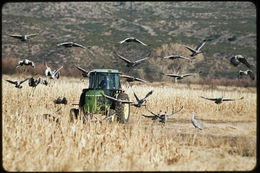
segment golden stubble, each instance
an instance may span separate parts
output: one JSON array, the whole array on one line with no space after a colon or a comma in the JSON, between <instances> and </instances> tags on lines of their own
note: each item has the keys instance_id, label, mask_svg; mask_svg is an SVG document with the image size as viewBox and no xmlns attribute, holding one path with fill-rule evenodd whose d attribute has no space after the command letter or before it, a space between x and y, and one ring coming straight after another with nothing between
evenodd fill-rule
<instances>
[{"instance_id":1,"label":"golden stubble","mask_svg":"<svg viewBox=\"0 0 260 173\"><path fill-rule=\"evenodd\" d=\"M172 171L209 170L221 171L226 170L252 170L256 164L256 89L235 87L231 90L224 87L219 87L211 89L204 86L166 83L162 84L158 83L140 84L134 85L122 84L123 89L129 94L130 100L136 101L132 92L135 91L139 98L143 98L149 91L154 90L153 94L147 100L146 107L136 108L131 106L131 115L129 124L110 123L106 122L101 124L95 121L84 124L80 121L69 123L69 112L73 105L78 103L82 89L88 87L88 80L84 80L62 77L61 79L51 82L49 86L39 85L36 89L32 89L25 82L21 90L2 80L2 134L3 168L8 171L151 171L168 170ZM161 110L169 114L178 110L181 106L185 107L181 112L168 119L165 125L141 116L150 114L148 110L157 113ZM213 102L200 98L200 96L211 97L223 97L238 98L244 96L243 100L232 102L227 102L217 105ZM191 111L196 111L195 118L203 124L204 130L199 130L194 128L191 123ZM53 100L60 96L68 99L68 105L54 105ZM59 125L50 119L45 119L43 114L51 114L59 119ZM20 79L12 76L3 76L3 79Z\"/></svg>"}]
</instances>

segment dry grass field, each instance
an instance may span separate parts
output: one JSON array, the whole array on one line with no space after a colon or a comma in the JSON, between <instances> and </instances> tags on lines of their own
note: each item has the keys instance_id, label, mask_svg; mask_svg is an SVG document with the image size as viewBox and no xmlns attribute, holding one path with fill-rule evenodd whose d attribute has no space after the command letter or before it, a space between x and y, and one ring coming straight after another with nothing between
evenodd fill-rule
<instances>
[{"instance_id":1,"label":"dry grass field","mask_svg":"<svg viewBox=\"0 0 260 173\"><path fill-rule=\"evenodd\" d=\"M141 99L149 90L155 90L148 99L146 108L156 113L161 110L170 113L178 110L181 106L185 107L181 112L168 119L165 125L142 116L142 114L149 115L148 111L143 107L139 109L131 106L131 115L129 124L110 123L106 122L101 124L97 122L88 122L84 124L80 122L69 123L69 110L75 106L71 105L78 102L82 89L88 87L87 78L84 82L79 79L62 77L58 80L54 81L48 86L40 85L34 90L28 86L27 82L22 84L23 88L19 90L3 79L21 79L21 77L2 75L2 163L5 170L10 171L235 171L253 170L256 165L256 119L257 113L256 88L223 87L219 86L213 89L207 86L166 83L153 83L141 85L137 84L131 87L127 84L121 85L130 96L130 100L134 100L133 89ZM217 105L213 102L201 98L198 96L213 97L222 97L239 98L243 96L245 99L232 102L227 102ZM203 130L195 129L191 122L191 111L196 111L195 118L204 126ZM53 100L60 96L65 96L68 101L68 105L54 105ZM52 114L61 119L59 125L52 121L45 120L43 114ZM57 113L54 112L61 108Z\"/></svg>"}]
</instances>

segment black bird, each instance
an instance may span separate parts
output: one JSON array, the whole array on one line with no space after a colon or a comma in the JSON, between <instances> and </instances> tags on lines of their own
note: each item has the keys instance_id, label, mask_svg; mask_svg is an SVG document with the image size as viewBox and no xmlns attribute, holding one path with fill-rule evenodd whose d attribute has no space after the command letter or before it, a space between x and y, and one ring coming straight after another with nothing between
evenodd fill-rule
<instances>
[{"instance_id":1,"label":"black bird","mask_svg":"<svg viewBox=\"0 0 260 173\"><path fill-rule=\"evenodd\" d=\"M62 97L59 97L53 101L55 102L53 103L58 104L67 104L67 100L66 97L60 98Z\"/></svg>"},{"instance_id":2,"label":"black bird","mask_svg":"<svg viewBox=\"0 0 260 173\"><path fill-rule=\"evenodd\" d=\"M128 38L127 38L119 42L121 44L122 44L126 42L134 42L144 45L144 46L148 46L148 45L142 42L134 37L130 37Z\"/></svg>"},{"instance_id":3,"label":"black bird","mask_svg":"<svg viewBox=\"0 0 260 173\"><path fill-rule=\"evenodd\" d=\"M134 91L134 95L136 99L137 103L136 104L132 104L136 107L141 107L144 102L146 102L147 98L153 93L153 90L151 90L151 91L147 93L145 97L143 99L139 99L135 93Z\"/></svg>"},{"instance_id":4,"label":"black bird","mask_svg":"<svg viewBox=\"0 0 260 173\"><path fill-rule=\"evenodd\" d=\"M80 67L76 66L75 67L82 72L82 76L85 77L89 77L89 71L86 70Z\"/></svg>"},{"instance_id":5,"label":"black bird","mask_svg":"<svg viewBox=\"0 0 260 173\"><path fill-rule=\"evenodd\" d=\"M22 88L21 84L28 80L30 78L26 78L26 79L20 81L16 81L6 80L8 82L15 85L15 87L21 89Z\"/></svg>"},{"instance_id":6,"label":"black bird","mask_svg":"<svg viewBox=\"0 0 260 173\"><path fill-rule=\"evenodd\" d=\"M251 70L248 70L244 71L240 70L239 73L239 78L244 75L246 76L247 74L253 81L255 78L255 76Z\"/></svg>"},{"instance_id":7,"label":"black bird","mask_svg":"<svg viewBox=\"0 0 260 173\"><path fill-rule=\"evenodd\" d=\"M34 62L30 60L26 59L22 59L24 60L18 61L18 63L16 67L17 68L24 65L27 66L32 66L34 69L35 65Z\"/></svg>"},{"instance_id":8,"label":"black bird","mask_svg":"<svg viewBox=\"0 0 260 173\"><path fill-rule=\"evenodd\" d=\"M148 57L135 61L131 61L122 56L118 54L117 54L119 58L126 62L128 64L125 66L129 67L133 67L136 66L145 60L149 58Z\"/></svg>"},{"instance_id":9,"label":"black bird","mask_svg":"<svg viewBox=\"0 0 260 173\"><path fill-rule=\"evenodd\" d=\"M142 82L148 82L142 79L138 78L137 78L133 76L123 75L120 74L119 76L125 78L126 78L127 82L139 81Z\"/></svg>"},{"instance_id":10,"label":"black bird","mask_svg":"<svg viewBox=\"0 0 260 173\"><path fill-rule=\"evenodd\" d=\"M70 47L80 47L85 49L86 47L77 43L73 42L65 42L57 44L58 48L59 46Z\"/></svg>"},{"instance_id":11,"label":"black bird","mask_svg":"<svg viewBox=\"0 0 260 173\"><path fill-rule=\"evenodd\" d=\"M30 79L29 77L29 82L28 83L30 87L35 87L41 82L37 79L34 79L32 76Z\"/></svg>"},{"instance_id":12,"label":"black bird","mask_svg":"<svg viewBox=\"0 0 260 173\"><path fill-rule=\"evenodd\" d=\"M38 84L42 84L47 86L48 82L44 79L40 77L39 77L36 79L35 80L32 76L29 80L29 86L32 87L36 87Z\"/></svg>"},{"instance_id":13,"label":"black bird","mask_svg":"<svg viewBox=\"0 0 260 173\"><path fill-rule=\"evenodd\" d=\"M220 104L224 101L231 101L240 100L244 98L245 97L242 97L238 99L232 99L220 97L221 98L208 98L201 96L200 97L202 98L213 101L217 104Z\"/></svg>"},{"instance_id":14,"label":"black bird","mask_svg":"<svg viewBox=\"0 0 260 173\"><path fill-rule=\"evenodd\" d=\"M164 74L167 76L173 77L179 80L184 78L185 77L189 76L193 76L193 74L184 74L180 75L176 74Z\"/></svg>"},{"instance_id":15,"label":"black bird","mask_svg":"<svg viewBox=\"0 0 260 173\"><path fill-rule=\"evenodd\" d=\"M233 56L230 60L230 63L234 65L235 66L236 66L241 63L245 64L248 68L251 68L251 65L246 61L248 60L244 59L246 58L241 55L237 55Z\"/></svg>"},{"instance_id":16,"label":"black bird","mask_svg":"<svg viewBox=\"0 0 260 173\"><path fill-rule=\"evenodd\" d=\"M205 39L203 42L199 44L195 50L194 49L187 46L185 46L186 48L192 52L193 53L189 56L193 56L192 57L197 55L201 53L203 53L199 50L205 45L206 41Z\"/></svg>"},{"instance_id":17,"label":"black bird","mask_svg":"<svg viewBox=\"0 0 260 173\"><path fill-rule=\"evenodd\" d=\"M37 35L38 34L33 34L23 35L15 34L13 35L9 35L9 36L20 39L21 41L25 41L29 39L31 37L33 37Z\"/></svg>"}]
</instances>

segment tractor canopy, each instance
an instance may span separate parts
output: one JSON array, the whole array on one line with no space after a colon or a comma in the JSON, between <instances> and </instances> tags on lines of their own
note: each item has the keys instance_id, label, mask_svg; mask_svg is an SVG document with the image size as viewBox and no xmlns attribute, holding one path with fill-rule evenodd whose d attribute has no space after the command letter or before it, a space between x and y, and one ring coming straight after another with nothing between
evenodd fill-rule
<instances>
[{"instance_id":1,"label":"tractor canopy","mask_svg":"<svg viewBox=\"0 0 260 173\"><path fill-rule=\"evenodd\" d=\"M89 85L89 89L100 90L117 90L121 89L120 79L119 74L121 73L117 70L111 69L95 69L91 71L90 76Z\"/></svg>"}]
</instances>

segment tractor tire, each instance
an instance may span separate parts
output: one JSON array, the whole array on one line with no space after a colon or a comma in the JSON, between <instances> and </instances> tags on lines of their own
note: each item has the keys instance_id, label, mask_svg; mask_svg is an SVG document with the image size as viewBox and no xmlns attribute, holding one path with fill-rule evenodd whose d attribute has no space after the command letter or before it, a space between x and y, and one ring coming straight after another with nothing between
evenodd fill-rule
<instances>
[{"instance_id":1,"label":"tractor tire","mask_svg":"<svg viewBox=\"0 0 260 173\"><path fill-rule=\"evenodd\" d=\"M117 120L121 123L127 123L129 121L130 115L130 104L128 103L129 104L124 104L117 102L115 106L115 111L117 116ZM117 98L123 100L129 100L129 96L125 93L120 93Z\"/></svg>"},{"instance_id":2,"label":"tractor tire","mask_svg":"<svg viewBox=\"0 0 260 173\"><path fill-rule=\"evenodd\" d=\"M79 109L73 108L70 110L70 122L74 122L74 119L76 119L77 121L79 113Z\"/></svg>"},{"instance_id":3,"label":"tractor tire","mask_svg":"<svg viewBox=\"0 0 260 173\"><path fill-rule=\"evenodd\" d=\"M110 116L116 113L114 109L109 109L109 113L108 116ZM113 117L109 119L110 124L111 123L114 122L114 121L116 118L115 119L116 115L113 116Z\"/></svg>"}]
</instances>

